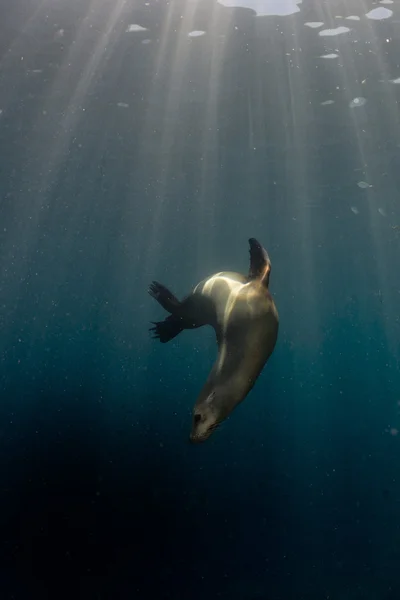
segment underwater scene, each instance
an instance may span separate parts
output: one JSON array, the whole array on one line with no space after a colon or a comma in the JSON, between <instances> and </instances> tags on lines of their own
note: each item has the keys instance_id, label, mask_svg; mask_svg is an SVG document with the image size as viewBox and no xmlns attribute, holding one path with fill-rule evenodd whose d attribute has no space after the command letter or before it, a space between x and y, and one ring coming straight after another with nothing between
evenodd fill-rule
<instances>
[{"instance_id":1,"label":"underwater scene","mask_svg":"<svg viewBox=\"0 0 400 600\"><path fill-rule=\"evenodd\" d=\"M0 465L0 600L204 600L400 600L400 0L1 0L0 5Z\"/></svg>"}]
</instances>

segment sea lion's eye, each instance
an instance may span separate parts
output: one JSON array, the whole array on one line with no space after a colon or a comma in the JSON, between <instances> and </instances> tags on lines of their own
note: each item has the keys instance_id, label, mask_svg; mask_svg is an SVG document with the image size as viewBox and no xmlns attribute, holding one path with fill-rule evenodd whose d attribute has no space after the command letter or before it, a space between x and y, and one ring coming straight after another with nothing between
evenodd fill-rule
<instances>
[{"instance_id":1,"label":"sea lion's eye","mask_svg":"<svg viewBox=\"0 0 400 600\"><path fill-rule=\"evenodd\" d=\"M197 424L201 421L201 415L197 413L197 414L194 415L194 423Z\"/></svg>"}]
</instances>

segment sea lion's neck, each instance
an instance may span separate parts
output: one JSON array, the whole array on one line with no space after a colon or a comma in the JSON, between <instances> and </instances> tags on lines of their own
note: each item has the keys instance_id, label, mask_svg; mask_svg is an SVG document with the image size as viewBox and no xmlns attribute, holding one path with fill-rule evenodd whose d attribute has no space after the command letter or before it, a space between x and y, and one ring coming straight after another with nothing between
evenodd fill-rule
<instances>
[{"instance_id":1,"label":"sea lion's neck","mask_svg":"<svg viewBox=\"0 0 400 600\"><path fill-rule=\"evenodd\" d=\"M207 380L203 388L200 393L197 404L201 404L212 396L213 398L212 403L225 414L229 414L237 404L243 400L253 386L256 379L262 369L264 362L262 359L258 360L245 354L240 349L236 348L234 352L228 351L224 344L221 344L218 355Z\"/></svg>"}]
</instances>

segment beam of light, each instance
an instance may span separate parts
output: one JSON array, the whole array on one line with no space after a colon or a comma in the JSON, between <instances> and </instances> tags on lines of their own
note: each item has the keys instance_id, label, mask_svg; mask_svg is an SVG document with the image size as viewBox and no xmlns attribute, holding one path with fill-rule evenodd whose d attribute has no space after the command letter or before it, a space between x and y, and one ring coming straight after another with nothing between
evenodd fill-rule
<instances>
[{"instance_id":1,"label":"beam of light","mask_svg":"<svg viewBox=\"0 0 400 600\"><path fill-rule=\"evenodd\" d=\"M217 6L214 6L212 15L209 24L209 35L215 40L207 54L206 66L208 70L207 87L205 98L204 122L202 138L200 142L202 150L201 155L201 185L195 206L197 211L196 220L198 224L197 249L197 267L198 277L204 270L204 264L212 265L217 242L216 217L215 211L218 200L217 196L218 190L216 182L217 178L217 172L220 167L220 151L218 103L221 92L221 85L223 61L226 55L226 36L227 32L222 25Z\"/></svg>"},{"instance_id":2,"label":"beam of light","mask_svg":"<svg viewBox=\"0 0 400 600\"><path fill-rule=\"evenodd\" d=\"M352 117L354 137L357 141L359 164L366 182L373 183L382 178L381 166L372 153L379 152L377 147L372 148L368 140L371 127L380 126L367 120L369 103L377 103L377 98L368 98L368 77L379 77L383 88L380 97L383 120L390 120L391 130L400 141L400 120L394 88L390 83L391 75L383 58L381 48L376 34L374 21L364 17L369 11L365 0L359 0L358 10L353 5L352 11L361 17L360 21L354 21L355 35L358 43L348 43L346 38L340 47L344 65L338 70L342 81L341 87ZM372 185L360 186L363 190L365 201L361 208L362 211L368 210L369 229L366 233L369 239L375 258L375 265L365 265L364 279L367 289L372 283L379 289L385 304L384 309L386 318L385 333L388 346L395 357L399 355L397 333L390 323L395 321L398 314L398 308L391 288L392 274L387 262L387 234L382 226L382 217L381 202L386 204L387 199L377 195L378 186ZM370 69L373 62L373 76L366 75L367 79L361 81L360 73L356 70L354 53L368 54L369 58L368 64ZM395 183L387 178L385 188L395 189ZM324 7L328 12L328 17L332 23L335 17L329 10L329 4ZM381 12L374 15L382 14L384 19L390 15ZM367 45L362 44L363 39L367 39ZM320 14L321 18L327 14Z\"/></svg>"},{"instance_id":3,"label":"beam of light","mask_svg":"<svg viewBox=\"0 0 400 600\"><path fill-rule=\"evenodd\" d=\"M50 91L37 116L37 122L33 129L37 132L36 139L30 140L30 152L32 161L34 165L33 170L39 169L41 176L38 187L41 193L37 200L29 222L26 231L20 233L22 238L27 245L26 252L29 253L29 247L32 241L32 234L40 218L42 208L41 203L48 197L52 187L56 183L59 170L68 153L78 127L80 120L84 118L88 93L97 73L99 67L106 51L110 50L110 38L120 17L125 4L124 0L119 0L111 4L108 18L103 31L98 34L96 43L93 48L87 48L87 40L91 25L91 15L99 9L99 0L92 0L87 14L80 24L75 40L71 44L63 62L59 67ZM62 107L57 129L54 132L52 143L43 148L41 132L41 122L53 114L55 102L61 100ZM71 89L75 79L70 72L82 63L81 72L77 84ZM38 10L35 16L37 22L42 16ZM18 211L22 208L17 204L14 209ZM43 3L42 11L47 6ZM118 40L114 37L113 45Z\"/></svg>"},{"instance_id":4,"label":"beam of light","mask_svg":"<svg viewBox=\"0 0 400 600\"><path fill-rule=\"evenodd\" d=\"M309 154L310 150L309 140L315 139L316 133L313 122L310 118L310 112L309 93L310 87L308 71L309 67L305 60L300 43L297 22L292 22L291 35L286 42L286 50L290 58L287 62L287 73L290 98L290 114L289 119L291 136L286 136L287 151L286 156L286 179L294 214L299 224L300 237L296 251L296 262L301 263L302 277L302 283L307 293L307 301L310 312L315 317L309 324L310 328L308 338L310 343L314 344L318 342L321 329L317 290L318 283L315 275L314 234L315 223L313 209L309 206L315 186L309 184L315 179L315 172L312 158Z\"/></svg>"},{"instance_id":5,"label":"beam of light","mask_svg":"<svg viewBox=\"0 0 400 600\"><path fill-rule=\"evenodd\" d=\"M154 167L157 178L149 227L143 227L146 231L146 253L142 266L145 273L153 272L158 259L159 249L163 244L165 224L168 223L170 236L175 221L181 227L180 211L183 203L189 203L197 226L196 239L192 240L198 249L197 256L207 263L213 250L212 232L214 227L215 187L215 177L218 155L218 123L217 104L220 91L219 81L225 52L224 31L220 15L220 7L216 4L208 15L206 31L193 34L197 14L201 6L201 0L193 0L185 5L181 14L177 14L177 4L169 4L163 24L153 68L153 76L148 97L148 108L140 136L140 143L143 148L153 148L155 140L159 140L157 155L159 159ZM184 176L185 154L194 147L193 139L184 137L183 132L190 136L184 115L192 93L195 106L197 129L201 129L199 144L195 149L194 156L200 156L197 168L200 181L199 189L190 189L188 196L171 198L171 189L180 190L180 178ZM201 67L202 88L192 80L190 69L193 65L194 52L196 55L196 74ZM143 161L151 160L151 156L144 152ZM210 195L214 197L214 202L208 202ZM202 268L198 262L198 272Z\"/></svg>"},{"instance_id":6,"label":"beam of light","mask_svg":"<svg viewBox=\"0 0 400 600\"><path fill-rule=\"evenodd\" d=\"M167 214L173 211L179 221L179 212L180 198L174 198L172 203L167 193L171 180L176 180L179 176L179 172L172 173L171 164L178 165L184 155L186 140L182 139L180 127L182 96L185 90L183 83L186 76L189 57L188 47L189 41L187 35L193 28L194 19L197 8L197 1L188 2L181 15L177 15L177 5L172 2L168 5L167 13L160 39L159 48L155 62L154 77L149 95L149 104L141 136L142 144L153 137L155 123L160 123L161 130L159 154L161 158L158 167L158 177L155 196L157 202L152 211L151 229L146 241L147 251L143 267L145 273L149 273L154 267L159 246L162 239L161 230ZM160 110L160 98L163 98L162 120L154 112ZM169 78L164 78L169 69ZM177 23L177 29L173 30Z\"/></svg>"},{"instance_id":7,"label":"beam of light","mask_svg":"<svg viewBox=\"0 0 400 600\"><path fill-rule=\"evenodd\" d=\"M34 36L35 31L40 24L41 24L46 10L52 0L41 0L40 4L35 10L32 15L22 27L20 31L13 41L0 61L0 72L3 73L14 68L16 61L20 61L23 54L26 49L26 38L31 35ZM2 90L2 101L4 107L4 92L14 93L15 90Z\"/></svg>"},{"instance_id":8,"label":"beam of light","mask_svg":"<svg viewBox=\"0 0 400 600\"><path fill-rule=\"evenodd\" d=\"M17 299L21 296L15 286L22 285L26 280L29 269L29 259L34 256L39 242L39 226L54 211L59 218L61 209L57 205L58 200L51 195L72 145L80 123L87 109L87 98L105 55L118 40L114 34L125 5L124 0L117 0L111 3L106 0L92 0L77 30L75 38L65 53L64 59L57 69L55 77L30 129L31 133L23 154L23 178L15 194L9 221L14 224L4 237L0 267L0 277L6 281L11 263L19 274L13 278L14 288L8 292ZM8 69L19 57L19 53L23 52L30 56L31 64L36 59L43 64L41 38L32 43L38 30L42 32L49 3L43 2L30 20L23 28L19 37L13 44L6 57ZM75 233L67 222L63 239L63 255L68 262L68 254L75 241ZM79 215L84 207L87 212L88 206L79 207L71 197L72 211L75 217L74 226L79 222ZM93 35L92 26L93 19L103 23L103 29ZM51 134L44 137L43 130L50 130L46 122L49 118L54 124ZM15 95L11 94L8 100L16 102ZM80 64L80 74L76 80L77 68ZM64 271L60 264L60 281ZM26 73L18 74L26 78Z\"/></svg>"}]
</instances>

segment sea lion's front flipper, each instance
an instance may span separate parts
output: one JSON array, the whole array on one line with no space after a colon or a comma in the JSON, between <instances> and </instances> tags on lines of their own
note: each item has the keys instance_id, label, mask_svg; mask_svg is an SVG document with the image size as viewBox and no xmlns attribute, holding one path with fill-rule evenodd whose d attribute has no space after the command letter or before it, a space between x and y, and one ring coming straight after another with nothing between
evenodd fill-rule
<instances>
[{"instance_id":1,"label":"sea lion's front flipper","mask_svg":"<svg viewBox=\"0 0 400 600\"><path fill-rule=\"evenodd\" d=\"M181 304L179 301L170 290L161 284L155 281L150 284L148 291L151 296L166 310L172 314L176 313L179 309Z\"/></svg>"},{"instance_id":2,"label":"sea lion's front flipper","mask_svg":"<svg viewBox=\"0 0 400 600\"><path fill-rule=\"evenodd\" d=\"M149 329L153 335L153 339L159 339L161 343L165 343L171 340L177 336L184 328L182 319L176 317L170 314L164 321L156 322L151 323L155 326Z\"/></svg>"},{"instance_id":3,"label":"sea lion's front flipper","mask_svg":"<svg viewBox=\"0 0 400 600\"><path fill-rule=\"evenodd\" d=\"M213 324L214 320L212 310L210 313L210 300L200 295L191 294L181 302L166 287L159 283L153 281L148 290L150 295L166 310L171 313L164 321L156 322L151 323L155 326L150 329L154 338L158 338L163 343L168 342L185 329L194 329L207 324Z\"/></svg>"},{"instance_id":4,"label":"sea lion's front flipper","mask_svg":"<svg viewBox=\"0 0 400 600\"><path fill-rule=\"evenodd\" d=\"M156 322L151 323L155 326L149 329L151 330L154 339L159 339L161 343L166 343L175 337L185 328L185 324L179 314L181 303L168 288L157 282L153 281L150 285L148 291L151 296L166 310L171 313L164 321Z\"/></svg>"},{"instance_id":5,"label":"sea lion's front flipper","mask_svg":"<svg viewBox=\"0 0 400 600\"><path fill-rule=\"evenodd\" d=\"M249 279L259 279L268 288L271 268L271 263L267 252L255 238L249 238L250 252L250 260Z\"/></svg>"}]
</instances>

